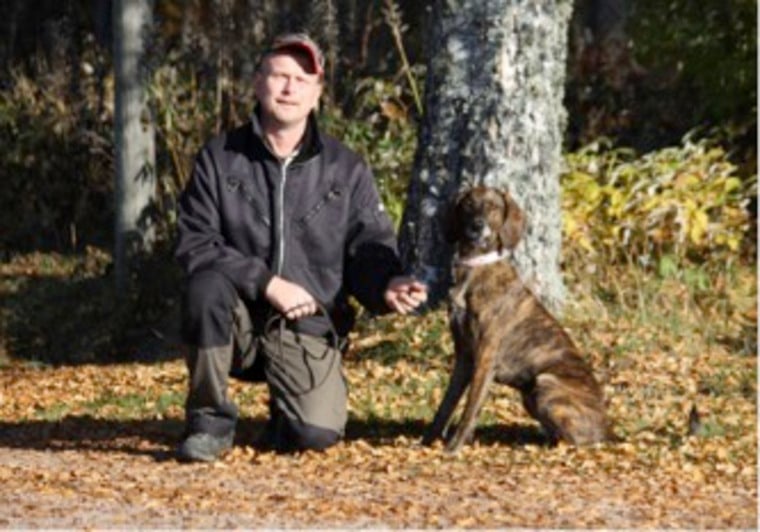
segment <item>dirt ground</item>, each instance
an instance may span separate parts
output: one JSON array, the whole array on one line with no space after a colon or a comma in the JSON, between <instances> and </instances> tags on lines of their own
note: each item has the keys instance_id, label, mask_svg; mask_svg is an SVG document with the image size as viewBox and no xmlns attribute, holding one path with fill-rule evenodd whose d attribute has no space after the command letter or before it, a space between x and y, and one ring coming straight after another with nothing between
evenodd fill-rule
<instances>
[{"instance_id":1,"label":"dirt ground","mask_svg":"<svg viewBox=\"0 0 760 532\"><path fill-rule=\"evenodd\" d=\"M0 528L445 528L604 528L757 529L757 463L736 458L756 446L754 427L738 438L688 438L675 442L658 433L642 431L628 441L591 448L547 447L534 427L524 420L481 425L474 443L457 456L446 455L440 447L424 448L417 445L425 421L351 420L345 441L327 452L284 455L260 451L249 445L265 422L263 417L250 408L239 424L235 449L215 464L179 464L172 454L183 425L175 410L163 415L136 415L120 420L101 405L93 415L75 407L54 419L33 419L21 413L52 408L51 395L67 389L72 404L103 388L120 390L111 375L119 371L118 383L131 375L133 386L175 375L179 386L180 362L159 366L0 370Z\"/></svg>"},{"instance_id":2,"label":"dirt ground","mask_svg":"<svg viewBox=\"0 0 760 532\"><path fill-rule=\"evenodd\" d=\"M593 463L553 465L547 480L537 466L508 462L509 449L480 449L477 454L492 452L507 455L496 465L442 458L439 452L395 451L396 460L372 459L373 449L359 441L344 446L333 454L343 455L339 468L315 454L286 457L263 455L242 451L215 465L181 465L169 459L164 448L130 449L130 438L101 445L99 449L1 449L0 458L1 501L0 526L8 528L322 528L326 527L371 528L475 527L624 528L753 529L757 526L757 493L752 480L739 473L733 485L718 487L695 474L691 482L669 480L655 473L650 477L620 470L599 472Z\"/></svg>"}]
</instances>

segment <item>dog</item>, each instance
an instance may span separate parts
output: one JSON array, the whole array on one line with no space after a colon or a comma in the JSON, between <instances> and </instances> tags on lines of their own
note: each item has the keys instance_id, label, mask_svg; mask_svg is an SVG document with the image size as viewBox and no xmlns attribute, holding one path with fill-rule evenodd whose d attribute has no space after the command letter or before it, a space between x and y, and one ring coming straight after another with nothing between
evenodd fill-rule
<instances>
[{"instance_id":1,"label":"dog","mask_svg":"<svg viewBox=\"0 0 760 532\"><path fill-rule=\"evenodd\" d=\"M423 438L423 444L428 445L442 437L453 412L468 385L469 389L465 407L456 430L446 443L446 451L455 453L469 441L492 380L520 390L524 406L530 415L539 421L553 444L562 441L576 445L585 445L615 439L605 409L603 393L591 370L566 332L521 280L516 270L509 262L509 255L519 242L525 225L524 214L509 194L490 187L476 186L459 194L449 210L446 237L455 245L454 284L449 297L449 318L455 349L455 362L451 380L435 416Z\"/></svg>"}]
</instances>

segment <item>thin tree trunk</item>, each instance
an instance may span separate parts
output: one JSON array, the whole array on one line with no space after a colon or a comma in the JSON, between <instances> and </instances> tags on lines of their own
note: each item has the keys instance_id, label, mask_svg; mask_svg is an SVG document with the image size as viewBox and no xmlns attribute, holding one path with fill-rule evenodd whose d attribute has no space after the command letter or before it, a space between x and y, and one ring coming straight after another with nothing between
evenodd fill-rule
<instances>
[{"instance_id":1,"label":"thin tree trunk","mask_svg":"<svg viewBox=\"0 0 760 532\"><path fill-rule=\"evenodd\" d=\"M566 115L562 104L568 23L572 9L572 0L538 0L527 2L516 0L439 0L434 3L429 46L425 110L401 232L400 247L407 268L430 285L432 305L443 298L450 283L450 262L453 251L442 235L441 224L447 204L460 188L481 183L508 189L525 211L528 221L523 240L516 252L515 261L524 278L550 308L559 311L564 297L564 289L559 270L561 227L559 179L562 141Z\"/></svg>"},{"instance_id":2,"label":"thin tree trunk","mask_svg":"<svg viewBox=\"0 0 760 532\"><path fill-rule=\"evenodd\" d=\"M138 254L150 251L154 240L154 226L151 214L156 188L154 130L147 103L148 70L146 64L146 51L151 24L153 4L151 0L115 0L114 7L115 130L116 166L115 207L116 212L114 262L116 284L120 294L127 285L129 265Z\"/></svg>"}]
</instances>

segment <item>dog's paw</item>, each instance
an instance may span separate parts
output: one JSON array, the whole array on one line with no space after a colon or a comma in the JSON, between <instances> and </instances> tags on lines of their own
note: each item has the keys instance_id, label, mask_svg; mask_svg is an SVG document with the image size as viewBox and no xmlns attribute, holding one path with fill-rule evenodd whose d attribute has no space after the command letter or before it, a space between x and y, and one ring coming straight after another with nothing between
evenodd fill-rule
<instances>
[{"instance_id":1,"label":"dog's paw","mask_svg":"<svg viewBox=\"0 0 760 532\"><path fill-rule=\"evenodd\" d=\"M424 446L431 446L439 439L439 435L435 433L431 432L426 432L420 441L420 444Z\"/></svg>"}]
</instances>

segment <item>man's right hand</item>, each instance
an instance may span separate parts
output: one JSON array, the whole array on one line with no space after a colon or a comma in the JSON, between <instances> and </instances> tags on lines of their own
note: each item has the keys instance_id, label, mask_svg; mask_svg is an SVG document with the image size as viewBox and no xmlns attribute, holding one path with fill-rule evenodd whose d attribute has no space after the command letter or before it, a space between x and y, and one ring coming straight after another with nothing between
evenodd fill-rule
<instances>
[{"instance_id":1,"label":"man's right hand","mask_svg":"<svg viewBox=\"0 0 760 532\"><path fill-rule=\"evenodd\" d=\"M316 302L311 294L299 285L288 281L278 276L274 276L267 285L265 291L265 296L272 306L290 320L295 320L316 314L318 307Z\"/></svg>"}]
</instances>

